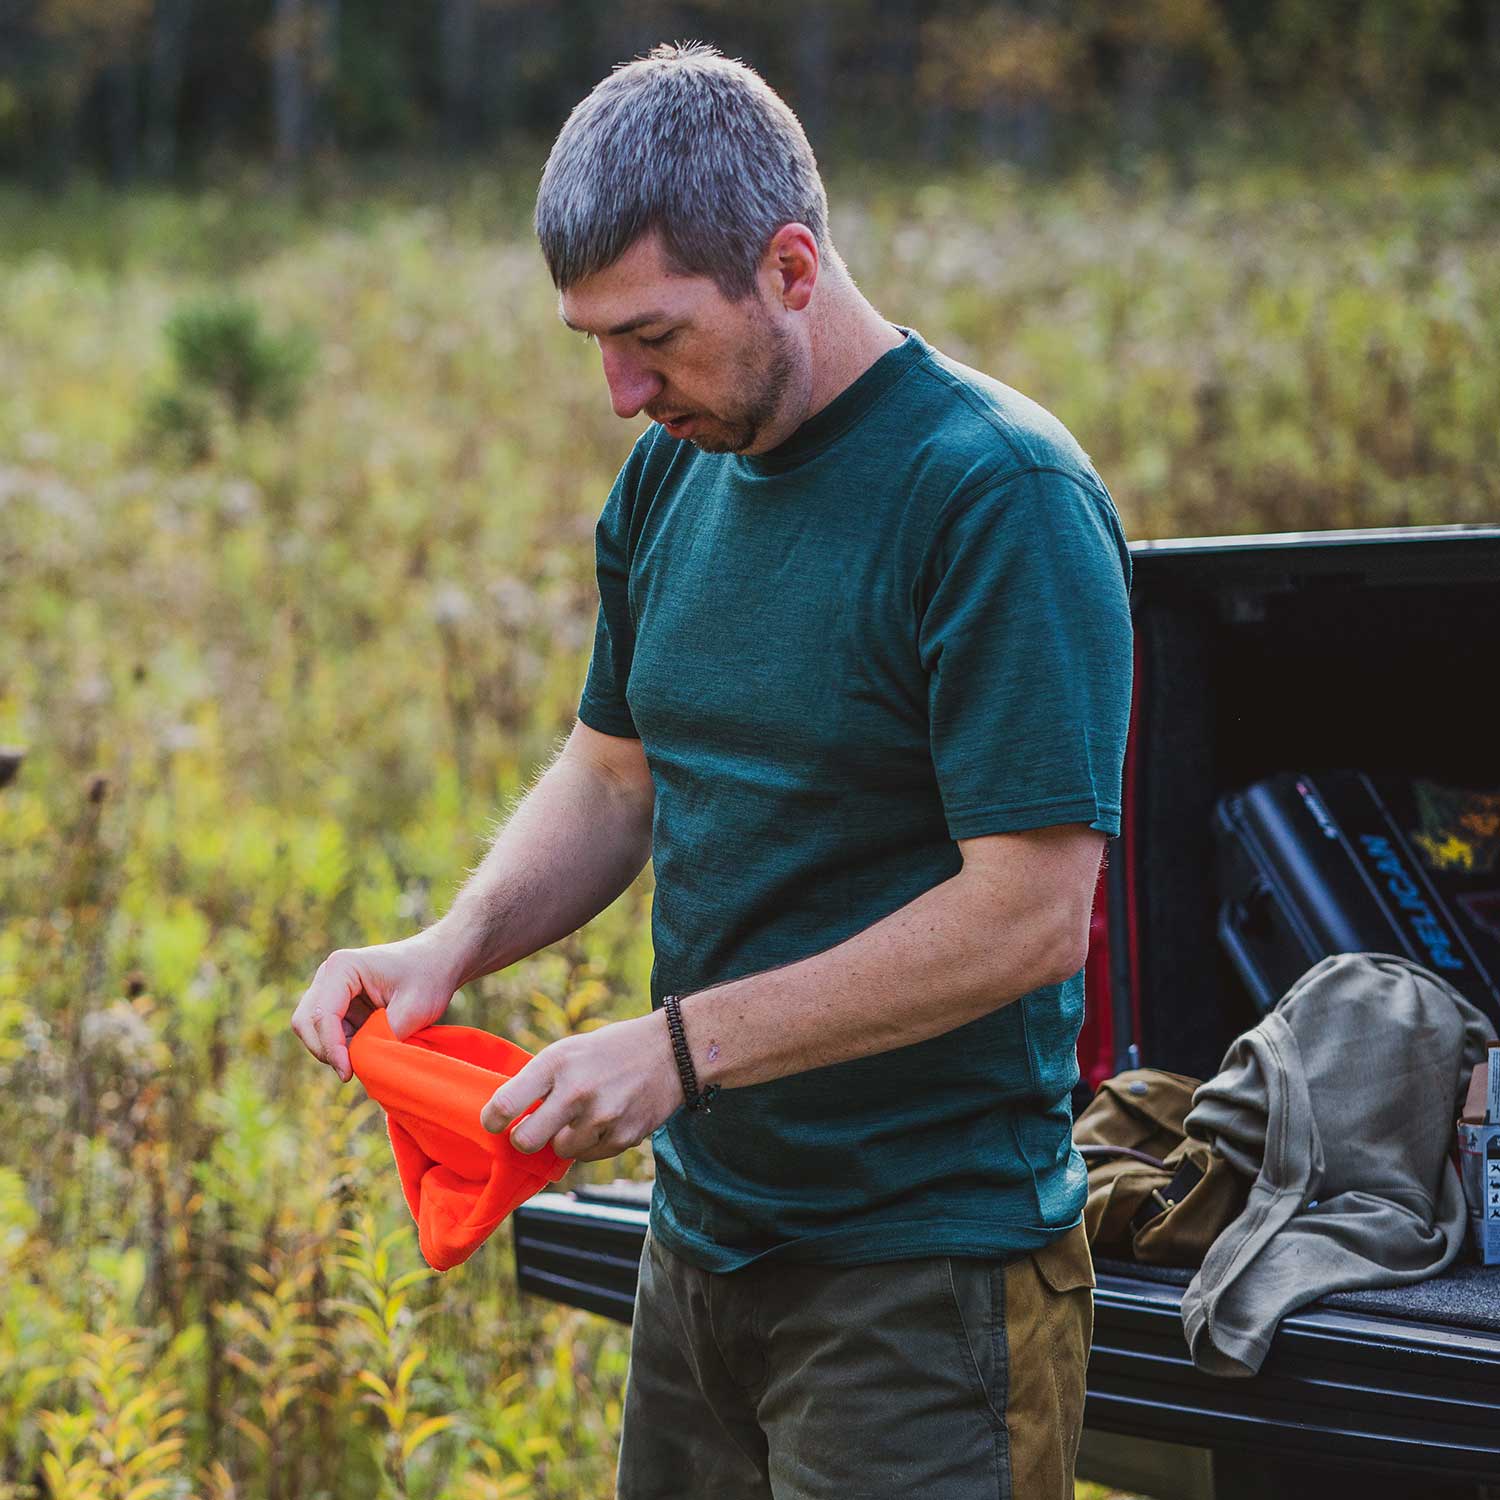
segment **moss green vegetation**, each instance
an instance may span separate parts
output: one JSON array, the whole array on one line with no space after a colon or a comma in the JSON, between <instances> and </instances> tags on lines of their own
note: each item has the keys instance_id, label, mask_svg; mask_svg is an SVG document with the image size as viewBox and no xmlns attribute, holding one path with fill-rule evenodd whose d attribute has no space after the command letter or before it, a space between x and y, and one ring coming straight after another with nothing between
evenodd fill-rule
<instances>
[{"instance_id":1,"label":"moss green vegetation","mask_svg":"<svg viewBox=\"0 0 1500 1500\"><path fill-rule=\"evenodd\" d=\"M627 1357L623 1329L517 1296L504 1235L455 1272L424 1276L377 1110L305 1054L286 1022L328 951L405 936L441 913L493 827L569 727L593 629L592 523L633 431L611 415L592 349L564 330L526 225L530 177L410 178L301 205L249 183L202 197L0 196L0 743L26 749L0 811L0 1495L594 1497L608 1494ZM1031 183L1001 172L922 183L835 183L834 231L861 285L887 314L1051 406L1078 434L1118 499L1130 536L1491 519L1500 511L1500 157L1441 167L1382 159L1331 169ZM574 939L463 991L450 1015L532 1045L641 1008L649 966L649 875ZM164 389L209 407L198 441L175 442L151 402ZM574 1172L591 1181L650 1171L639 1150ZM274 397L236 402L243 370L260 370ZM183 328L221 355L183 363ZM253 308L195 326L183 308Z\"/></svg>"}]
</instances>

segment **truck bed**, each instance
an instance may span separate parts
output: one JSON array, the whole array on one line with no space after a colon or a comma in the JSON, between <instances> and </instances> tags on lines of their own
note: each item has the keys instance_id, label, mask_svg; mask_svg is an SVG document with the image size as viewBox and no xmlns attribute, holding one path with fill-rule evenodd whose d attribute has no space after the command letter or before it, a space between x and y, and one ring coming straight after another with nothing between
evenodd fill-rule
<instances>
[{"instance_id":1,"label":"truck bed","mask_svg":"<svg viewBox=\"0 0 1500 1500\"><path fill-rule=\"evenodd\" d=\"M1472 1319L1485 1293L1482 1267L1470 1267L1405 1290L1332 1294L1283 1319L1261 1373L1248 1379L1204 1375L1191 1363L1181 1325L1181 1297L1191 1274L1100 1259L1096 1266L1096 1333L1090 1361L1087 1423L1095 1428L1208 1446L1305 1455L1309 1459L1408 1467L1433 1476L1493 1478L1500 1474L1500 1431L1492 1419L1500 1393L1500 1325L1491 1306L1483 1308L1482 1325Z\"/></svg>"}]
</instances>

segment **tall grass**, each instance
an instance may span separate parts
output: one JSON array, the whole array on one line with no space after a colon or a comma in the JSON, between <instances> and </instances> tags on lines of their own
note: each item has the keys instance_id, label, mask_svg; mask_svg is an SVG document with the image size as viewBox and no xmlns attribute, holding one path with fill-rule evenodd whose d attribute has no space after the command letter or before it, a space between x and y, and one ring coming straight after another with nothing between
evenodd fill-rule
<instances>
[{"instance_id":1,"label":"tall grass","mask_svg":"<svg viewBox=\"0 0 1500 1500\"><path fill-rule=\"evenodd\" d=\"M199 199L0 196L0 741L27 752L0 808L0 1496L278 1496L598 1497L609 1493L626 1363L625 1331L586 1315L517 1297L504 1235L442 1278L423 1270L376 1108L308 1057L286 1027L292 1007L329 950L403 936L440 915L491 828L570 724L593 627L592 523L633 431L611 417L593 353L563 328L525 224L525 183L481 176L425 193L414 181L305 210L246 188ZM1441 168L1377 160L1332 170L1030 184L1007 174L835 187L834 232L863 288L888 315L1047 404L1075 430L1117 497L1131 536L1495 518L1500 508L1500 158ZM259 307L268 327L312 329L318 370L294 419L228 422L201 463L153 447L144 406L170 365L164 327L185 302L231 291ZM582 933L461 993L450 1015L533 1046L644 1005L650 874ZM575 1180L648 1173L648 1152L575 1169Z\"/></svg>"}]
</instances>

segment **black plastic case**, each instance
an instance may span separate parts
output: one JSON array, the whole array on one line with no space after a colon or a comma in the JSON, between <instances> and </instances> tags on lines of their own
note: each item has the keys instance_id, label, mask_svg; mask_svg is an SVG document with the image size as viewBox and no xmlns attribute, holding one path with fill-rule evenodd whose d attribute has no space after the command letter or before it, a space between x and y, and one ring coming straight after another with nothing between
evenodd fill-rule
<instances>
[{"instance_id":1,"label":"black plastic case","mask_svg":"<svg viewBox=\"0 0 1500 1500\"><path fill-rule=\"evenodd\" d=\"M1369 775L1356 769L1279 773L1219 799L1213 817L1220 899L1217 935L1261 1012L1269 1011L1308 967L1329 954L1360 951L1403 954L1441 976L1487 1014L1500 1035L1500 791L1453 787L1428 779Z\"/></svg>"}]
</instances>

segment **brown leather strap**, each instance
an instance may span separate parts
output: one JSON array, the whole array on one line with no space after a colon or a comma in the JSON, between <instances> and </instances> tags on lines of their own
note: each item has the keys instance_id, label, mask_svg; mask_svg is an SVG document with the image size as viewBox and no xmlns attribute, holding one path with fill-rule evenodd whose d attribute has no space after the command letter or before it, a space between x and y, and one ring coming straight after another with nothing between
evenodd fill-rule
<instances>
[{"instance_id":1,"label":"brown leather strap","mask_svg":"<svg viewBox=\"0 0 1500 1500\"><path fill-rule=\"evenodd\" d=\"M1130 1222L1131 1235L1138 1234L1165 1211L1182 1201L1204 1176L1203 1171L1190 1159L1184 1159L1165 1188L1154 1189L1142 1202Z\"/></svg>"},{"instance_id":2,"label":"brown leather strap","mask_svg":"<svg viewBox=\"0 0 1500 1500\"><path fill-rule=\"evenodd\" d=\"M1166 1163L1162 1160L1137 1149L1128 1147L1102 1144L1096 1145L1077 1145L1078 1152L1087 1160L1105 1160L1122 1157L1136 1160L1160 1170L1167 1170Z\"/></svg>"}]
</instances>

